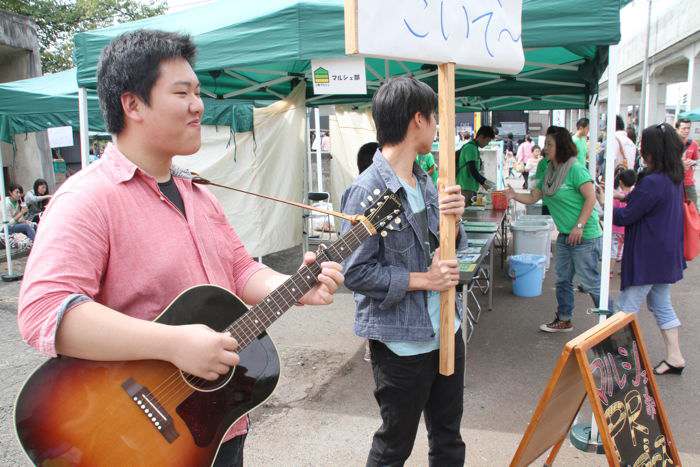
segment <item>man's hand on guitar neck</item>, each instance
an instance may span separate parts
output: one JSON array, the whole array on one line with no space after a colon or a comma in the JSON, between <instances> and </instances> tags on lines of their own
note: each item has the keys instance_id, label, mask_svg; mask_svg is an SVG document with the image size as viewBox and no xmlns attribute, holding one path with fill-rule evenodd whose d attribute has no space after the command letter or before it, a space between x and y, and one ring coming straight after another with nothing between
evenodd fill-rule
<instances>
[{"instance_id":1,"label":"man's hand on guitar neck","mask_svg":"<svg viewBox=\"0 0 700 467\"><path fill-rule=\"evenodd\" d=\"M326 305L332 303L334 294L344 281L344 277L342 273L342 266L336 262L323 262L321 265L321 274L317 276L318 283L307 293L302 298L299 303L309 305ZM304 257L302 266L312 264L316 259L315 253L311 252L307 252Z\"/></svg>"}]
</instances>

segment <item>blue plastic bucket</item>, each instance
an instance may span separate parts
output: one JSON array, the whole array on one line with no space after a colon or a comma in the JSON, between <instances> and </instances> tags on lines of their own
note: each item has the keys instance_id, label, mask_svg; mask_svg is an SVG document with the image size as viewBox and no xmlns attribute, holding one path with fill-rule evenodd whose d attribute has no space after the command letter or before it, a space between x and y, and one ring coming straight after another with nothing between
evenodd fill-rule
<instances>
[{"instance_id":1,"label":"blue plastic bucket","mask_svg":"<svg viewBox=\"0 0 700 467\"><path fill-rule=\"evenodd\" d=\"M514 255L509 257L509 276L513 279L512 288L514 295L522 297L535 297L541 295L544 270L544 266L546 258L542 255L526 254Z\"/></svg>"}]
</instances>

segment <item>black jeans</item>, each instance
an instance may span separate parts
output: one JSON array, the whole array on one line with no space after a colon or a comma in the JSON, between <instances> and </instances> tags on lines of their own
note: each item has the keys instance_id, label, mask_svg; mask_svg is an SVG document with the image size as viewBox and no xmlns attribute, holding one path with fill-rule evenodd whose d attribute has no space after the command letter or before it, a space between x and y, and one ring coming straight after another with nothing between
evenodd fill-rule
<instances>
[{"instance_id":1,"label":"black jeans","mask_svg":"<svg viewBox=\"0 0 700 467\"><path fill-rule=\"evenodd\" d=\"M221 445L213 464L213 467L243 467L243 451L246 435L244 434L231 439L225 442Z\"/></svg>"},{"instance_id":2,"label":"black jeans","mask_svg":"<svg viewBox=\"0 0 700 467\"><path fill-rule=\"evenodd\" d=\"M372 366L376 388L374 394L380 409L382 424L374 436L366 466L402 466L412 451L421 414L424 414L429 439L429 466L463 466L465 458L465 445L460 436L460 425L463 407L464 344L460 332L455 334L455 373L448 377L439 374L439 350L419 355L403 357L397 356L382 343L374 340L370 341Z\"/></svg>"},{"instance_id":3,"label":"black jeans","mask_svg":"<svg viewBox=\"0 0 700 467\"><path fill-rule=\"evenodd\" d=\"M522 174L524 181L522 188L524 189L528 189L529 187L529 171L523 171Z\"/></svg>"}]
</instances>

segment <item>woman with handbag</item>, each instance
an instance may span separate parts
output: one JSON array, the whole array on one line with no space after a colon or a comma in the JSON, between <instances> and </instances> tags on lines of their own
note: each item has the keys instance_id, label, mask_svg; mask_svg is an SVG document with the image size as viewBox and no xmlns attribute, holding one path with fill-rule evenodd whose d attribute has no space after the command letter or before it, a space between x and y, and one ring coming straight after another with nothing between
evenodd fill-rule
<instances>
[{"instance_id":1,"label":"woman with handbag","mask_svg":"<svg viewBox=\"0 0 700 467\"><path fill-rule=\"evenodd\" d=\"M646 128L642 133L641 153L647 168L638 181L634 189L626 198L627 206L613 209L613 224L625 227L625 246L622 257L621 290L617 303L617 309L626 312L638 312L643 301L646 301L657 322L666 345L666 358L653 369L655 374L681 374L686 364L680 349L678 330L681 324L676 315L671 302L671 284L681 280L686 266L683 251L683 230L684 226L683 191L684 172L681 157L683 146L673 127L664 123ZM604 200L604 190L598 190L598 200Z\"/></svg>"}]
</instances>

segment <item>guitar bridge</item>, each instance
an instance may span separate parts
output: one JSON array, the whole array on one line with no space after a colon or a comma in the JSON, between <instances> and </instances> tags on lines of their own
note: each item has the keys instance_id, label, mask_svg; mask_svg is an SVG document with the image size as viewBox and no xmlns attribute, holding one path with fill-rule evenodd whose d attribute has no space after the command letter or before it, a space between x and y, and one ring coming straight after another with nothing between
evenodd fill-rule
<instances>
[{"instance_id":1,"label":"guitar bridge","mask_svg":"<svg viewBox=\"0 0 700 467\"><path fill-rule=\"evenodd\" d=\"M130 397L132 401L142 412L148 419L153 427L165 438L168 443L172 443L179 435L174 427L172 418L157 400L148 389L135 382L131 377L122 383L122 387Z\"/></svg>"}]
</instances>

